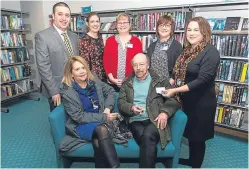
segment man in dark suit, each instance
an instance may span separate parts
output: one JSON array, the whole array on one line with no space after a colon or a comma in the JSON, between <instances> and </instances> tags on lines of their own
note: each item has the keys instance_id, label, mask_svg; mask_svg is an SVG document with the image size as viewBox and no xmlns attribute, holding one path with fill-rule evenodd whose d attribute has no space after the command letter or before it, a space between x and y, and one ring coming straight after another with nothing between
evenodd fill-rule
<instances>
[{"instance_id":1,"label":"man in dark suit","mask_svg":"<svg viewBox=\"0 0 249 169\"><path fill-rule=\"evenodd\" d=\"M59 87L62 80L62 76L64 71L64 66L69 57L74 55L78 55L78 39L77 34L69 31L68 30L71 18L71 12L69 7L66 3L62 2L57 2L53 7L53 25L50 27L40 32L36 33L35 38L35 52L38 70L41 77L41 83L40 87L42 94L48 98L50 106L50 112L57 106L61 103L61 97L59 93Z\"/></svg>"}]
</instances>

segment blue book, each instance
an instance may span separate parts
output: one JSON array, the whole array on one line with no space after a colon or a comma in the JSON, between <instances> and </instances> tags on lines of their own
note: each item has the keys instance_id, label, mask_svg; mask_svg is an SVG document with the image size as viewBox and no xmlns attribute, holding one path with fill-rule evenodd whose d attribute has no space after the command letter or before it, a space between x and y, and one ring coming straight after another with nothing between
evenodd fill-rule
<instances>
[{"instance_id":1,"label":"blue book","mask_svg":"<svg viewBox=\"0 0 249 169\"><path fill-rule=\"evenodd\" d=\"M90 5L91 6L81 7L81 13L83 14L90 13L92 10L92 6Z\"/></svg>"},{"instance_id":2,"label":"blue book","mask_svg":"<svg viewBox=\"0 0 249 169\"><path fill-rule=\"evenodd\" d=\"M224 29L226 21L226 19L216 19L214 25L213 30L218 30L222 31Z\"/></svg>"}]
</instances>

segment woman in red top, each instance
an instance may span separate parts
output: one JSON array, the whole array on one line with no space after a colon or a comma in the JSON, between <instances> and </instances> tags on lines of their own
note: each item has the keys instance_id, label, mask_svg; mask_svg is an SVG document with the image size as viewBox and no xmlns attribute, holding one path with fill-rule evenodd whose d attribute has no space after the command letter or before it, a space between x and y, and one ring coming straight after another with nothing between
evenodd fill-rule
<instances>
[{"instance_id":1,"label":"woman in red top","mask_svg":"<svg viewBox=\"0 0 249 169\"><path fill-rule=\"evenodd\" d=\"M134 56L138 53L142 53L142 46L141 42L138 38L134 36L129 33L131 27L129 14L121 13L116 17L116 22L118 34L110 37L107 39L106 44L104 50L103 60L104 68L108 78L110 84L118 91L122 84L125 78L131 75L132 71L131 61Z\"/></svg>"}]
</instances>

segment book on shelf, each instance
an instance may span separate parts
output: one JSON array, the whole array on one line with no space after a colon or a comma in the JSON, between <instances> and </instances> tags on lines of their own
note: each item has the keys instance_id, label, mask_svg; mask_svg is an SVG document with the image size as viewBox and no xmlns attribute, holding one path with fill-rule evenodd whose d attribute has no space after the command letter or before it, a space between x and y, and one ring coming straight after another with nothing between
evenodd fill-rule
<instances>
[{"instance_id":1,"label":"book on shelf","mask_svg":"<svg viewBox=\"0 0 249 169\"><path fill-rule=\"evenodd\" d=\"M20 33L12 32L1 32L1 47L18 47L25 46L26 44L25 35L24 35Z\"/></svg>"},{"instance_id":2,"label":"book on shelf","mask_svg":"<svg viewBox=\"0 0 249 169\"><path fill-rule=\"evenodd\" d=\"M17 63L28 61L30 58L29 59L29 54L27 50L27 48L18 48L20 49L15 49L1 50L1 54L0 58L1 62L1 65L5 65Z\"/></svg>"},{"instance_id":3,"label":"book on shelf","mask_svg":"<svg viewBox=\"0 0 249 169\"><path fill-rule=\"evenodd\" d=\"M22 30L24 28L23 21L21 17L17 15L3 15L5 16L1 16L1 29L20 29Z\"/></svg>"},{"instance_id":4,"label":"book on shelf","mask_svg":"<svg viewBox=\"0 0 249 169\"><path fill-rule=\"evenodd\" d=\"M238 105L237 106L247 107L248 105L248 90L247 86L241 86L237 85L225 84L220 82L216 82L216 88L219 90L216 92L217 96L217 102L220 103L229 104L233 104L234 106Z\"/></svg>"},{"instance_id":5,"label":"book on shelf","mask_svg":"<svg viewBox=\"0 0 249 169\"><path fill-rule=\"evenodd\" d=\"M5 82L21 79L24 77L29 77L31 74L31 66L29 65L17 65L15 66L0 68L1 78L1 82Z\"/></svg>"},{"instance_id":6,"label":"book on shelf","mask_svg":"<svg viewBox=\"0 0 249 169\"><path fill-rule=\"evenodd\" d=\"M242 31L246 31L247 30L248 32L248 18L243 18L243 21L241 29Z\"/></svg>"},{"instance_id":7,"label":"book on shelf","mask_svg":"<svg viewBox=\"0 0 249 169\"><path fill-rule=\"evenodd\" d=\"M208 18L207 20L210 26L211 30L217 31L221 31L224 30L225 22L226 24L226 19L222 18Z\"/></svg>"},{"instance_id":8,"label":"book on shelf","mask_svg":"<svg viewBox=\"0 0 249 169\"><path fill-rule=\"evenodd\" d=\"M225 28L224 26L224 31L240 31L241 29L242 22L242 18L240 17L227 17L226 19Z\"/></svg>"},{"instance_id":9,"label":"book on shelf","mask_svg":"<svg viewBox=\"0 0 249 169\"><path fill-rule=\"evenodd\" d=\"M217 72L216 79L221 80L235 81L243 83L246 83L248 79L248 73L247 75L248 69L248 62L233 60L221 60L220 63L219 68L218 66Z\"/></svg>"},{"instance_id":10,"label":"book on shelf","mask_svg":"<svg viewBox=\"0 0 249 169\"><path fill-rule=\"evenodd\" d=\"M236 108L228 106L217 106L215 117L214 121L217 123L233 127L239 128L243 128L243 127L245 124L245 118L247 111L246 113L246 109Z\"/></svg>"},{"instance_id":11,"label":"book on shelf","mask_svg":"<svg viewBox=\"0 0 249 169\"><path fill-rule=\"evenodd\" d=\"M155 31L156 29L157 22L160 17L160 16L165 15L171 16L175 21L175 30L184 30L185 25L188 20L192 17L192 12L180 11L169 12L165 11L166 12L158 12L142 13L138 13L133 15L132 18L132 30L143 31Z\"/></svg>"},{"instance_id":12,"label":"book on shelf","mask_svg":"<svg viewBox=\"0 0 249 169\"><path fill-rule=\"evenodd\" d=\"M244 57L248 57L248 35L212 35L211 38L211 44L212 44L216 47L219 52L221 56L229 56Z\"/></svg>"},{"instance_id":13,"label":"book on shelf","mask_svg":"<svg viewBox=\"0 0 249 169\"><path fill-rule=\"evenodd\" d=\"M5 85L1 85L1 98L4 99L8 97L11 97L17 95L17 94L21 94L25 93L34 89L33 81L28 79L25 79L23 80L11 83Z\"/></svg>"}]
</instances>

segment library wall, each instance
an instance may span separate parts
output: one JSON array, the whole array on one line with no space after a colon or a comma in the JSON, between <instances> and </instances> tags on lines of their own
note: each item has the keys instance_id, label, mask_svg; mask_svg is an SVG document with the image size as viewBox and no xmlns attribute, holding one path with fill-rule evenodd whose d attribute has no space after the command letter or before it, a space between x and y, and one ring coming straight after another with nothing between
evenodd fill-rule
<instances>
[{"instance_id":1,"label":"library wall","mask_svg":"<svg viewBox=\"0 0 249 169\"><path fill-rule=\"evenodd\" d=\"M9 9L13 10L17 10L20 11L21 9L20 0L16 1L10 1L4 0L2 1L1 2L1 8Z\"/></svg>"},{"instance_id":2,"label":"library wall","mask_svg":"<svg viewBox=\"0 0 249 169\"><path fill-rule=\"evenodd\" d=\"M43 2L41 1L21 1L21 7L22 11L30 13L28 18L24 18L24 23L28 25L25 26L29 29L30 27L31 32L27 33L26 37L27 39L30 57L31 61L30 66L31 64L32 77L31 77L34 82L39 86L40 86L40 79L39 74L37 69L35 53L35 33L40 32L38 31L44 30L45 26L44 21L45 16L41 15L42 13L43 15Z\"/></svg>"}]
</instances>

